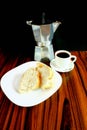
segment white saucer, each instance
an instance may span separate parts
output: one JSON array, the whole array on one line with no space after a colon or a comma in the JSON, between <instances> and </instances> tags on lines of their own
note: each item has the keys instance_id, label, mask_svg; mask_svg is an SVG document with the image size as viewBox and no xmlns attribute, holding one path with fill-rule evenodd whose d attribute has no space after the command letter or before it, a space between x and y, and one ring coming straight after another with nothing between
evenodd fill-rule
<instances>
[{"instance_id":1,"label":"white saucer","mask_svg":"<svg viewBox=\"0 0 87 130\"><path fill-rule=\"evenodd\" d=\"M69 65L68 68L62 68L57 65L55 61L55 59L54 59L50 62L50 66L55 70L59 72L68 72L72 70L73 70L74 66L74 63L72 61Z\"/></svg>"}]
</instances>

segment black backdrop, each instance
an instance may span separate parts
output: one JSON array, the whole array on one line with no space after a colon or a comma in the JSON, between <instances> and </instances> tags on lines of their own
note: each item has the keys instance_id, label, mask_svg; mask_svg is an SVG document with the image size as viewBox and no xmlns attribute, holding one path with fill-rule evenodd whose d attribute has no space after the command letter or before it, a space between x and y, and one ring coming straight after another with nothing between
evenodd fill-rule
<instances>
[{"instance_id":1,"label":"black backdrop","mask_svg":"<svg viewBox=\"0 0 87 130\"><path fill-rule=\"evenodd\" d=\"M19 53L19 52L24 54L25 53L29 53L27 54L33 53L35 44L34 38L32 32L32 28L27 25L26 24L26 20L32 20L37 21L35 22L41 21L42 13L43 12L47 13L46 14L46 19L47 19L53 22L57 20L62 22L62 23L56 31L54 35L54 37L52 43L54 45L54 49L56 50L60 49L77 50L87 50L87 18L86 11L87 13L86 3L78 1L77 3L73 1L62 1L64 0L58 1L48 1L48 3L44 1L36 2L38 1L28 1L24 0L26 1L9 1L2 3L1 16L1 30L0 28L1 34L1 39L0 46L4 48L8 51L13 52Z\"/></svg>"}]
</instances>

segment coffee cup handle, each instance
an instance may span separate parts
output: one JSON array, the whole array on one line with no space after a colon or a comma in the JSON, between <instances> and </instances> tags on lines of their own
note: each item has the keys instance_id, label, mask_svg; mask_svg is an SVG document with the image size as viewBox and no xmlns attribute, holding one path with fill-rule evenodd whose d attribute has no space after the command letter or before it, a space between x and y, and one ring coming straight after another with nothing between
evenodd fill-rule
<instances>
[{"instance_id":1,"label":"coffee cup handle","mask_svg":"<svg viewBox=\"0 0 87 130\"><path fill-rule=\"evenodd\" d=\"M73 63L77 60L77 57L73 55L72 54L70 58Z\"/></svg>"}]
</instances>

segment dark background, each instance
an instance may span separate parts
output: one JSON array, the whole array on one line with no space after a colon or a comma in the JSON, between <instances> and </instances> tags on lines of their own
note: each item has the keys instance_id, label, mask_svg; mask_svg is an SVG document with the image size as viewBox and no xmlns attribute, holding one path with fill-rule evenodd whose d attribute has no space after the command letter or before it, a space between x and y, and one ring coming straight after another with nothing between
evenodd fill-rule
<instances>
[{"instance_id":1,"label":"dark background","mask_svg":"<svg viewBox=\"0 0 87 130\"><path fill-rule=\"evenodd\" d=\"M14 53L33 54L35 43L31 27L26 24L27 19L28 20L32 20L36 22L41 21L42 13L45 12L46 16L46 20L51 20L49 21L53 22L57 20L62 22L62 23L56 31L52 42L55 51L59 49L76 50L87 50L87 12L86 3L83 1L62 1L64 0L58 1L39 1L41 2L35 1L30 1L27 0L23 1L4 1L1 6L2 6L1 11L1 25L0 34L1 36L0 45L5 51L9 51L10 53Z\"/></svg>"}]
</instances>

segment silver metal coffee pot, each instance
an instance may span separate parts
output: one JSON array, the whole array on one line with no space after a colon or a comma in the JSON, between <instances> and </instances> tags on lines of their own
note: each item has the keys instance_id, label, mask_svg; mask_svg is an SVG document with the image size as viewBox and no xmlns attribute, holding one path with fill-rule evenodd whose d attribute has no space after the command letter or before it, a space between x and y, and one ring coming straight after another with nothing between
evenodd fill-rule
<instances>
[{"instance_id":1,"label":"silver metal coffee pot","mask_svg":"<svg viewBox=\"0 0 87 130\"><path fill-rule=\"evenodd\" d=\"M58 27L58 26L62 23L58 21L48 24L40 24L42 25L33 24L32 21L26 21L26 23L32 27L33 34L36 42L35 50L34 55L34 60L38 61L42 61L43 59L47 59L52 60L54 57L54 51L52 43L52 38L53 40L54 33Z\"/></svg>"}]
</instances>

